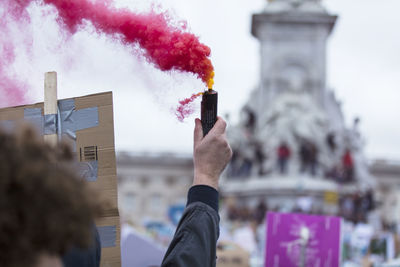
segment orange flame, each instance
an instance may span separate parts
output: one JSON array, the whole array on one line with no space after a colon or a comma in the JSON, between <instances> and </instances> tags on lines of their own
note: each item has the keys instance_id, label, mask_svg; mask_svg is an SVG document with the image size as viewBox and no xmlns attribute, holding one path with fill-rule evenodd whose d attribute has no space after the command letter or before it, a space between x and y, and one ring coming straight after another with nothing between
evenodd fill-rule
<instances>
[{"instance_id":1,"label":"orange flame","mask_svg":"<svg viewBox=\"0 0 400 267\"><path fill-rule=\"evenodd\" d=\"M207 85L208 89L211 89L209 90L213 89L214 81L215 72L213 70L210 75L210 76L207 81Z\"/></svg>"}]
</instances>

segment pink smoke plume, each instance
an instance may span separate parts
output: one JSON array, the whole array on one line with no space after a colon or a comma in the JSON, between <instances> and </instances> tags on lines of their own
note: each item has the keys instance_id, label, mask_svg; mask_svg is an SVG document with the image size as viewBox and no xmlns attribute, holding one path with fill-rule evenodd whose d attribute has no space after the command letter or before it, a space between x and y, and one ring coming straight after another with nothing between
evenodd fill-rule
<instances>
[{"instance_id":1,"label":"pink smoke plume","mask_svg":"<svg viewBox=\"0 0 400 267\"><path fill-rule=\"evenodd\" d=\"M183 100L179 101L179 105L176 109L176 113L177 119L181 122L183 122L186 117L190 115L194 112L194 109L192 105L193 101L203 94L204 93L196 93L198 94L194 94L190 97Z\"/></svg>"},{"instance_id":2,"label":"pink smoke plume","mask_svg":"<svg viewBox=\"0 0 400 267\"><path fill-rule=\"evenodd\" d=\"M25 94L28 87L24 80L17 76L18 74L9 67L14 63L16 57L15 52L15 45L10 37L11 33L10 28L10 20L12 20L14 26L19 26L28 20L27 13L23 11L19 12L15 8L15 3L13 4L5 5L5 2L1 2L0 6L2 13L0 12L1 17L0 24L0 107L12 106L26 103Z\"/></svg>"},{"instance_id":3,"label":"pink smoke plume","mask_svg":"<svg viewBox=\"0 0 400 267\"><path fill-rule=\"evenodd\" d=\"M127 9L115 9L113 0L30 0L0 0L0 6L9 11L8 18L17 19L20 14L26 14L26 8L33 3L55 7L57 21L61 27L71 34L75 33L88 22L92 24L98 33L104 34L111 38L129 46L139 44L143 51L143 56L151 63L162 71L176 70L193 73L208 86L213 77L213 67L209 57L211 52L209 47L201 43L197 36L186 31L185 27L173 25L167 12L157 14L154 10L147 13L135 13ZM23 89L17 89L10 78L11 82L4 80L10 85L0 92L17 101L22 101ZM6 64L12 63L13 59L8 57L5 52L0 51L0 77L7 77ZM5 64L3 59L9 60Z\"/></svg>"}]
</instances>

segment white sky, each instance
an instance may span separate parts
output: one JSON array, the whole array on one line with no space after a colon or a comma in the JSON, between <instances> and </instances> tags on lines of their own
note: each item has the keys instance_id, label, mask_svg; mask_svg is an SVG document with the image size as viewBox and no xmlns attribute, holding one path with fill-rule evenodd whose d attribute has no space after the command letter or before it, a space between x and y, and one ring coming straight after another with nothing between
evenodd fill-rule
<instances>
[{"instance_id":1,"label":"white sky","mask_svg":"<svg viewBox=\"0 0 400 267\"><path fill-rule=\"evenodd\" d=\"M42 92L43 72L55 70L59 73L59 98L71 97L106 91L114 91L115 138L117 150L191 153L194 115L184 123L179 123L171 111L178 101L202 89L202 83L190 75L175 73L162 73L135 56L129 49L113 43L105 38L81 32L65 43L61 42L57 28L50 18L44 19L37 14L32 22L34 45L30 55L32 59L27 65L25 52L20 51L15 67L21 75L28 77L33 87L31 97L35 102L43 100ZM331 12L341 16L329 42L328 57L328 86L334 88L338 98L342 101L344 114L349 123L356 115L362 118L361 130L367 141L366 151L369 159L383 158L400 160L400 125L397 120L400 114L400 52L400 31L399 0L326 0L325 4ZM173 11L178 18L186 20L193 33L212 49L212 60L216 70L215 88L219 91L219 106L220 114L230 113L235 118L250 92L259 82L259 54L258 41L250 35L251 14L263 10L266 0L217 0L157 0L164 8ZM117 4L135 10L147 10L151 5L152 1L140 0L116 0ZM32 9L33 14L38 10Z\"/></svg>"}]
</instances>

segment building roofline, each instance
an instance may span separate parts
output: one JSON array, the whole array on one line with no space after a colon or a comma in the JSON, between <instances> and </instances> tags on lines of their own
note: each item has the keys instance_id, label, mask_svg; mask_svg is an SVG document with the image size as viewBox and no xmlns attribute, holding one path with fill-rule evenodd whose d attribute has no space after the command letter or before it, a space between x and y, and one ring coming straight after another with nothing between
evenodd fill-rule
<instances>
[{"instance_id":1,"label":"building roofline","mask_svg":"<svg viewBox=\"0 0 400 267\"><path fill-rule=\"evenodd\" d=\"M178 166L183 166L193 168L193 159L191 155L186 154L172 153L164 152L160 153L144 152L134 152L122 151L117 153L117 166L135 166L139 165L143 167L156 165L160 167L175 166L180 165Z\"/></svg>"}]
</instances>

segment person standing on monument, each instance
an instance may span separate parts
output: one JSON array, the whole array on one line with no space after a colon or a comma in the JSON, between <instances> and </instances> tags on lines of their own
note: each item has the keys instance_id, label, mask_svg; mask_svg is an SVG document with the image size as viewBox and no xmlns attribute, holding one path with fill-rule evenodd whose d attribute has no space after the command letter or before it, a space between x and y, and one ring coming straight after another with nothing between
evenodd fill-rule
<instances>
[{"instance_id":1,"label":"person standing on monument","mask_svg":"<svg viewBox=\"0 0 400 267\"><path fill-rule=\"evenodd\" d=\"M346 150L342 158L342 163L344 175L344 180L345 182L349 182L353 180L354 168L353 157L352 157L350 149L346 149Z\"/></svg>"},{"instance_id":2,"label":"person standing on monument","mask_svg":"<svg viewBox=\"0 0 400 267\"><path fill-rule=\"evenodd\" d=\"M287 172L287 166L289 159L291 155L291 151L289 147L285 141L279 145L279 146L277 150L278 161L278 165L280 173L282 174L286 174Z\"/></svg>"},{"instance_id":3,"label":"person standing on monument","mask_svg":"<svg viewBox=\"0 0 400 267\"><path fill-rule=\"evenodd\" d=\"M300 172L303 173L307 170L310 164L311 153L309 144L308 143L306 140L302 140L300 146L299 152L300 160Z\"/></svg>"},{"instance_id":4,"label":"person standing on monument","mask_svg":"<svg viewBox=\"0 0 400 267\"><path fill-rule=\"evenodd\" d=\"M313 176L315 176L317 172L318 162L318 150L317 146L313 143L310 143L310 147L309 149L310 153L309 164L310 170L310 174Z\"/></svg>"}]
</instances>

